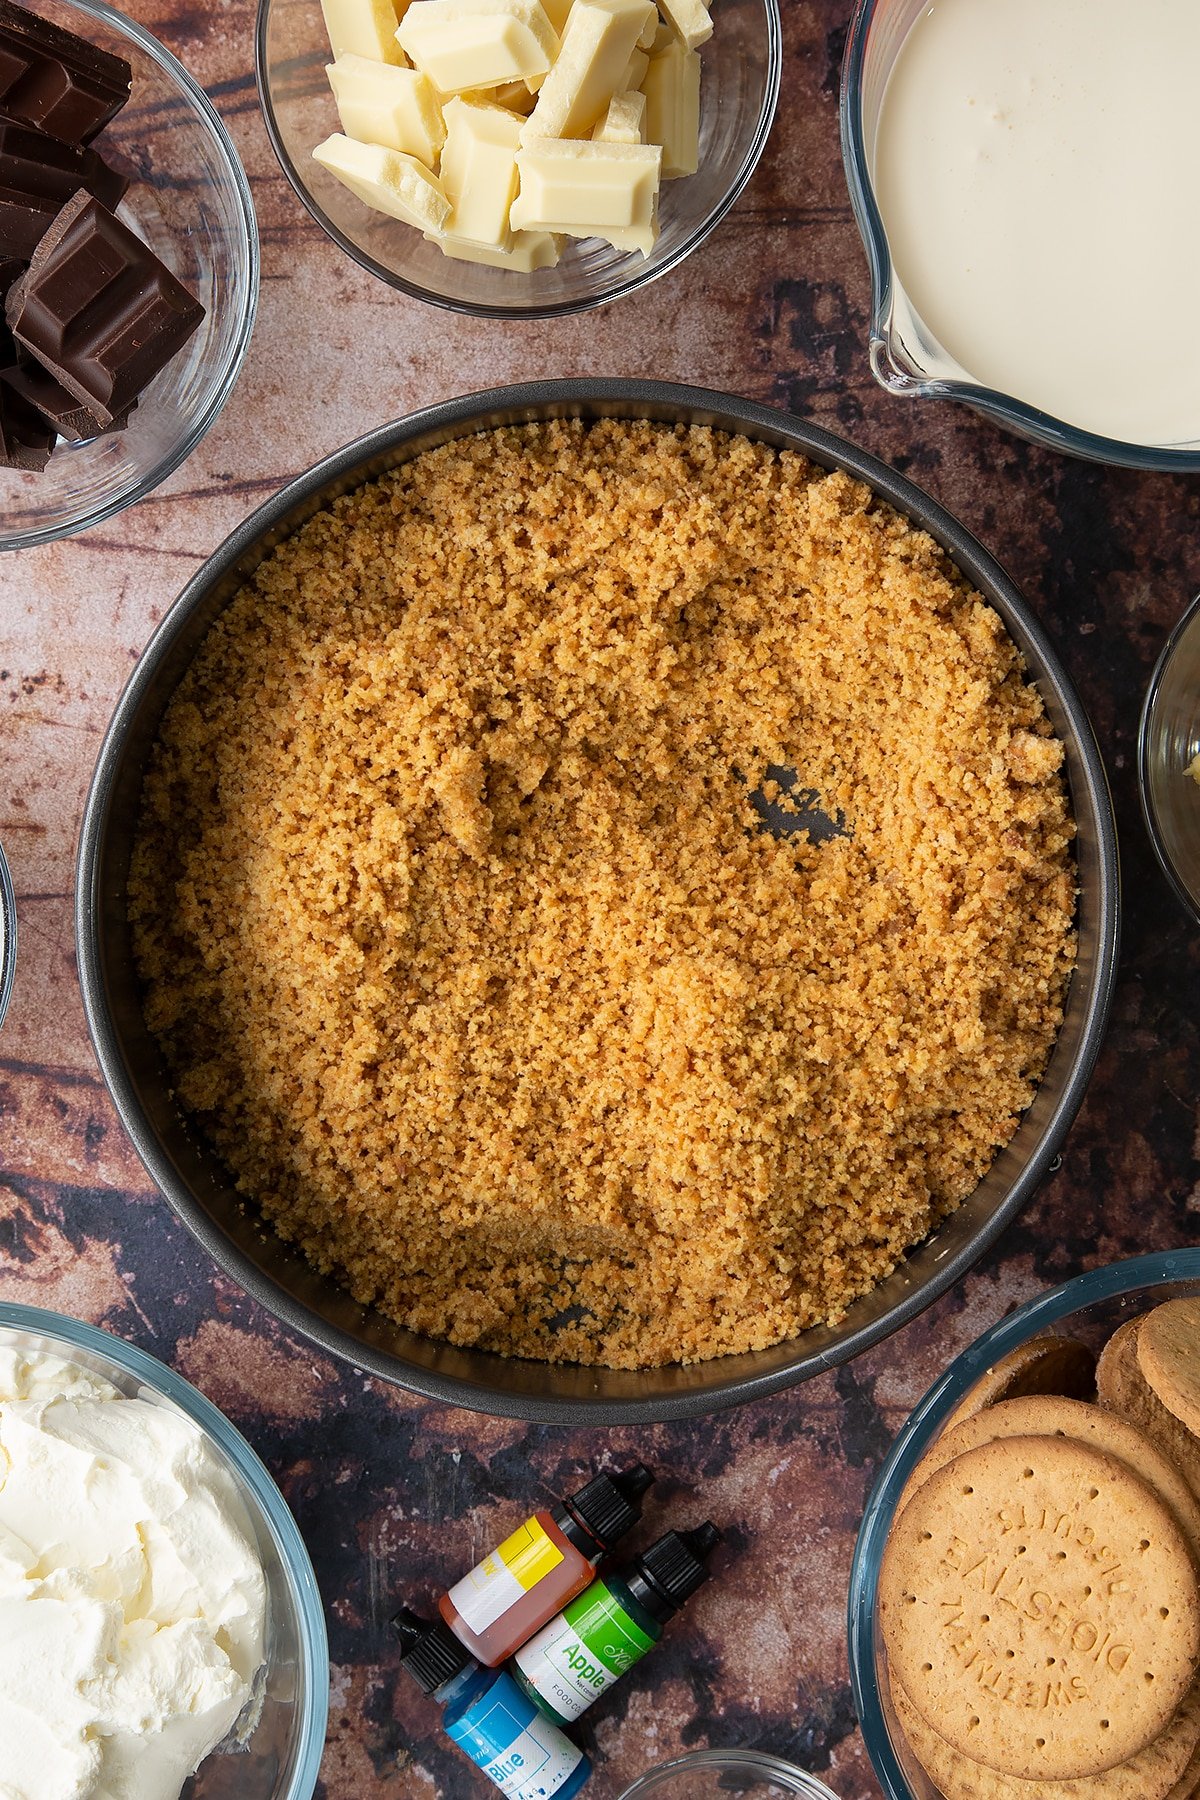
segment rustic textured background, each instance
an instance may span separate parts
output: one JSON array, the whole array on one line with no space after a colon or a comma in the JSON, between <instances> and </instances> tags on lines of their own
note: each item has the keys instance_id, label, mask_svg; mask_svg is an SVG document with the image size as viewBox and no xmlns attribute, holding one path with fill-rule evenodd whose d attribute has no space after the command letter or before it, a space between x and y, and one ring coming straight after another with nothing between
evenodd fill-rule
<instances>
[{"instance_id":1,"label":"rustic textured background","mask_svg":"<svg viewBox=\"0 0 1200 1800\"><path fill-rule=\"evenodd\" d=\"M562 322L496 325L432 312L361 275L307 218L274 164L259 117L252 76L252 8L242 0L136 0L132 10L196 71L227 118L252 180L264 242L264 284L257 332L239 388L197 455L147 502L84 537L0 563L0 831L18 886L21 952L15 1002L0 1043L0 1298L47 1305L105 1325L170 1361L231 1415L276 1473L312 1548L332 1632L333 1698L322 1793L332 1800L466 1800L490 1790L437 1736L435 1710L398 1679L384 1623L401 1593L419 1596L458 1574L532 1503L572 1487L597 1451L643 1455L665 1472L658 1495L675 1516L725 1521L736 1556L672 1629L666 1643L595 1712L596 1800L612 1800L627 1780L681 1746L747 1744L774 1748L819 1771L845 1800L877 1795L852 1714L845 1657L844 1602L854 1530L874 1471L907 1410L953 1354L1016 1302L1087 1265L1196 1240L1200 1211L1196 1098L1200 1088L1194 936L1153 865L1138 812L1133 751L1140 695L1157 649L1200 577L1197 483L1095 469L1025 447L955 408L892 401L873 386L864 359L867 283L837 149L836 88L849 0L785 0L786 65L781 113L758 176L714 241L659 285L600 314ZM800 1391L706 1424L595 1435L501 1423L429 1407L315 1356L213 1270L146 1181L98 1081L74 980L70 892L78 814L102 730L132 663L185 579L252 506L292 475L363 430L430 400L534 373L650 375L703 382L790 407L883 455L955 510L1002 559L1038 607L1080 684L1107 758L1122 827L1127 909L1122 975L1106 1051L1060 1170L982 1268L899 1340Z\"/></svg>"}]
</instances>

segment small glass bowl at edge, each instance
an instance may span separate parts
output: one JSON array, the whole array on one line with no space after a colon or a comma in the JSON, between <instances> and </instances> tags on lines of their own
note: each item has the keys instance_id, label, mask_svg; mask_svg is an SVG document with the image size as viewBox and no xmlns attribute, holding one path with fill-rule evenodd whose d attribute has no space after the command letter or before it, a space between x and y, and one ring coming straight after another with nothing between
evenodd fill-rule
<instances>
[{"instance_id":1,"label":"small glass bowl at edge","mask_svg":"<svg viewBox=\"0 0 1200 1800\"><path fill-rule=\"evenodd\" d=\"M663 1800L718 1800L723 1796L767 1794L768 1790L801 1796L803 1800L836 1800L835 1794L817 1778L769 1753L747 1750L704 1749L675 1758L645 1774L624 1790L619 1800L650 1800L651 1795Z\"/></svg>"},{"instance_id":2,"label":"small glass bowl at edge","mask_svg":"<svg viewBox=\"0 0 1200 1800\"><path fill-rule=\"evenodd\" d=\"M1200 750L1200 599L1197 595L1174 627L1157 661L1148 686L1140 721L1138 747L1138 776L1143 815L1155 854L1179 901L1200 925L1200 788L1188 773L1189 763Z\"/></svg>"},{"instance_id":3,"label":"small glass bowl at edge","mask_svg":"<svg viewBox=\"0 0 1200 1800\"><path fill-rule=\"evenodd\" d=\"M0 1026L2 1026L10 1003L15 976L17 941L17 925L15 897L10 871L1 845L0 847Z\"/></svg>"}]
</instances>

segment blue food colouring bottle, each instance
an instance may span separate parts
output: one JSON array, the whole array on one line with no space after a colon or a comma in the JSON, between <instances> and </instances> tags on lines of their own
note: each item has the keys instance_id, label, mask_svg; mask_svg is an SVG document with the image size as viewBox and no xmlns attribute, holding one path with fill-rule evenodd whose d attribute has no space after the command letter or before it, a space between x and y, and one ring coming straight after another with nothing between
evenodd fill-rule
<instances>
[{"instance_id":1,"label":"blue food colouring bottle","mask_svg":"<svg viewBox=\"0 0 1200 1800\"><path fill-rule=\"evenodd\" d=\"M440 1619L430 1624L404 1607L391 1622L401 1642L401 1665L443 1708L443 1730L510 1800L573 1800L593 1772L589 1760L528 1698L505 1671L483 1668Z\"/></svg>"}]
</instances>

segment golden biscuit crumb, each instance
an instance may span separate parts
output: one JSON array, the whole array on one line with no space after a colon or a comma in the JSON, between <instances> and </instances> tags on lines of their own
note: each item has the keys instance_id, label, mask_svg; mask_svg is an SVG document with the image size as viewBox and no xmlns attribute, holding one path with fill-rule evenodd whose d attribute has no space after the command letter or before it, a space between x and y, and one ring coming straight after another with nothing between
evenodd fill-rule
<instances>
[{"instance_id":1,"label":"golden biscuit crumb","mask_svg":"<svg viewBox=\"0 0 1200 1800\"><path fill-rule=\"evenodd\" d=\"M241 1190L320 1268L415 1332L513 1355L637 1368L768 1346L842 1313L973 1189L1031 1099L1058 1029L1073 955L1074 875L1061 749L1002 623L932 541L847 476L709 429L565 421L487 432L428 453L327 507L269 556L211 631L168 709L147 779L129 898L146 1007L183 1101L223 1154ZM840 828L815 842L810 803ZM773 799L785 824L772 836L758 809Z\"/></svg>"}]
</instances>

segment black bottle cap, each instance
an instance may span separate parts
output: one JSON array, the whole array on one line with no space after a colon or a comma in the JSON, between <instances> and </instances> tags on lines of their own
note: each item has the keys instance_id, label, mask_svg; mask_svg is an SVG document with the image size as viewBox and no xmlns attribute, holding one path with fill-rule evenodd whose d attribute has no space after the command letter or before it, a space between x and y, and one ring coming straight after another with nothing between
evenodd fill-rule
<instances>
[{"instance_id":1,"label":"black bottle cap","mask_svg":"<svg viewBox=\"0 0 1200 1800\"><path fill-rule=\"evenodd\" d=\"M669 1531L645 1551L638 1560L635 1571L655 1594L671 1615L709 1579L709 1572L705 1565L707 1558L722 1540L722 1534L709 1520L694 1530L682 1532Z\"/></svg>"},{"instance_id":2,"label":"black bottle cap","mask_svg":"<svg viewBox=\"0 0 1200 1800\"><path fill-rule=\"evenodd\" d=\"M644 1464L638 1463L632 1469L613 1475L599 1474L576 1494L567 1498L564 1507L602 1550L608 1550L639 1521L641 1513L640 1499L655 1479L653 1472Z\"/></svg>"},{"instance_id":3,"label":"black bottle cap","mask_svg":"<svg viewBox=\"0 0 1200 1800\"><path fill-rule=\"evenodd\" d=\"M401 1643L401 1666L411 1675L426 1694L431 1695L465 1669L475 1660L441 1619L428 1623L406 1607L400 1610L390 1622Z\"/></svg>"}]
</instances>

